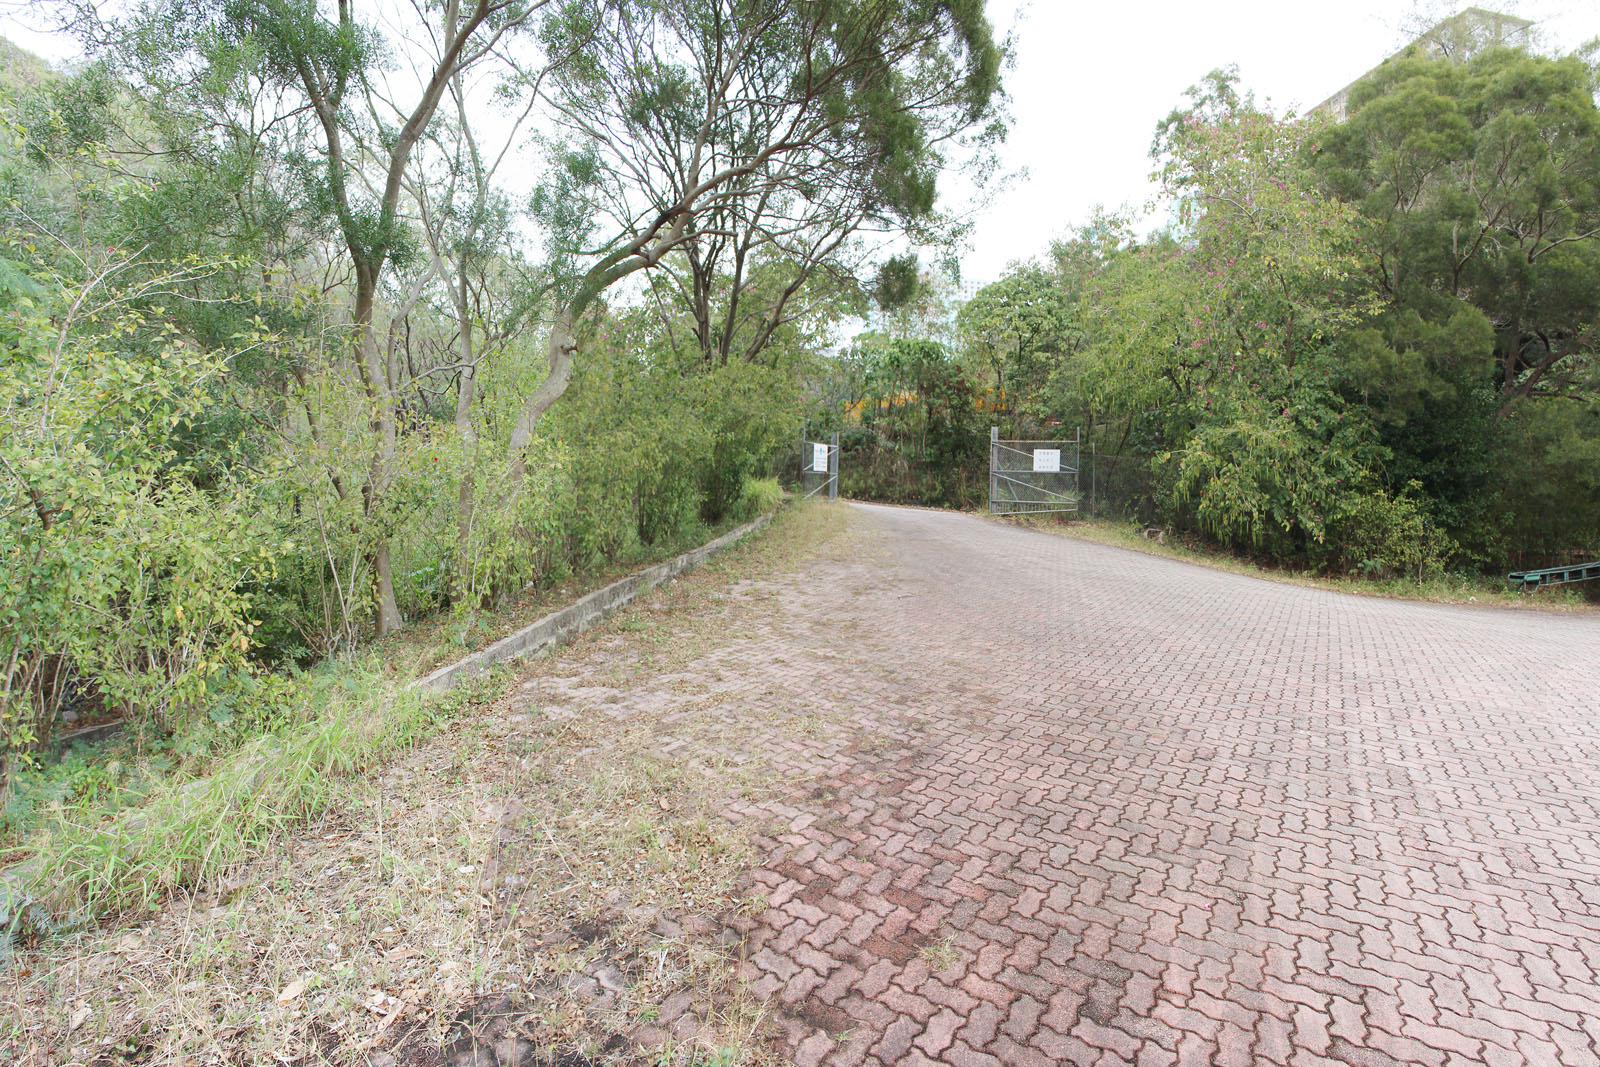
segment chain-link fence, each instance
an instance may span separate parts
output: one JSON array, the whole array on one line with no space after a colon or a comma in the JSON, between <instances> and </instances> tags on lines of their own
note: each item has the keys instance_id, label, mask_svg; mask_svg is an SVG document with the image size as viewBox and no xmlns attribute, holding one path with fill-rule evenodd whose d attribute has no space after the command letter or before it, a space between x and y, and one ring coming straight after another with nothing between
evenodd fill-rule
<instances>
[{"instance_id":1,"label":"chain-link fence","mask_svg":"<svg viewBox=\"0 0 1600 1067\"><path fill-rule=\"evenodd\" d=\"M1083 451L1080 485L1084 496L1082 513L1088 517L1153 522L1157 516L1155 489L1148 456L1103 455L1093 442Z\"/></svg>"},{"instance_id":2,"label":"chain-link fence","mask_svg":"<svg viewBox=\"0 0 1600 1067\"><path fill-rule=\"evenodd\" d=\"M828 500L841 495L854 499L961 509L985 507L990 491L990 473L996 466L982 436L974 438L972 451L962 456L935 455L926 450L896 448L868 428L849 426L841 433L808 433L783 453L775 468L784 483L797 489L799 495ZM1003 453L998 467L1023 466L1026 471L1004 471L1007 478L1050 480L1050 472L1033 473L1035 449L1061 449L1060 466L1076 470L1075 485L1052 487L1058 492L1069 491L1076 499L1076 510L1051 507L1025 510L1066 510L1069 516L1153 523L1160 515L1149 456L1102 453L1097 441L1085 434L1081 444L1075 444L1076 430L1051 441L1007 442L1019 454ZM827 470L816 469L824 448ZM1021 497L1039 497L1038 493L1021 491Z\"/></svg>"},{"instance_id":3,"label":"chain-link fence","mask_svg":"<svg viewBox=\"0 0 1600 1067\"><path fill-rule=\"evenodd\" d=\"M1080 509L1081 492L1080 469L1080 442L1076 430L1071 437L1054 440L1002 440L998 428L990 428L989 507L992 514L1003 515L1057 513L1077 513Z\"/></svg>"}]
</instances>

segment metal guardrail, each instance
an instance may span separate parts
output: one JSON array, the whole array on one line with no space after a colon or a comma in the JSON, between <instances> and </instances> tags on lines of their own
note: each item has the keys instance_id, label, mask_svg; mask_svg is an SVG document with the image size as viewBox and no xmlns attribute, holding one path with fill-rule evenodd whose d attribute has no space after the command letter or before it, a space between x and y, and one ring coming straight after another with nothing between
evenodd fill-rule
<instances>
[{"instance_id":1,"label":"metal guardrail","mask_svg":"<svg viewBox=\"0 0 1600 1067\"><path fill-rule=\"evenodd\" d=\"M1600 561L1568 566L1544 568L1510 573L1507 577L1508 584L1519 585L1522 592L1530 593L1543 586L1563 584L1600 578Z\"/></svg>"}]
</instances>

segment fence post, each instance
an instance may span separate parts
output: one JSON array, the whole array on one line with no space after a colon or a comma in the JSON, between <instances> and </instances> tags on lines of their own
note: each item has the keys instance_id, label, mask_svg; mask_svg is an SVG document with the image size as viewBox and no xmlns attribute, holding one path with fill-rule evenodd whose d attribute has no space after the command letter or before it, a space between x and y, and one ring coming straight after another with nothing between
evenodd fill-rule
<instances>
[{"instance_id":1,"label":"fence post","mask_svg":"<svg viewBox=\"0 0 1600 1067\"><path fill-rule=\"evenodd\" d=\"M989 502L991 514L997 513L997 466L999 442L997 426L992 426L990 438L989 477Z\"/></svg>"},{"instance_id":2,"label":"fence post","mask_svg":"<svg viewBox=\"0 0 1600 1067\"><path fill-rule=\"evenodd\" d=\"M836 430L831 437L829 460L829 501L836 501L838 497L838 481L840 456L839 451L839 434Z\"/></svg>"},{"instance_id":3,"label":"fence post","mask_svg":"<svg viewBox=\"0 0 1600 1067\"><path fill-rule=\"evenodd\" d=\"M1082 430L1080 425L1074 430L1072 466L1074 472L1073 481L1073 491L1075 495L1073 502L1072 513L1081 516L1082 484Z\"/></svg>"},{"instance_id":4,"label":"fence post","mask_svg":"<svg viewBox=\"0 0 1600 1067\"><path fill-rule=\"evenodd\" d=\"M1090 519L1097 518L1096 484L1097 480L1097 456L1096 443L1091 434L1091 484Z\"/></svg>"}]
</instances>

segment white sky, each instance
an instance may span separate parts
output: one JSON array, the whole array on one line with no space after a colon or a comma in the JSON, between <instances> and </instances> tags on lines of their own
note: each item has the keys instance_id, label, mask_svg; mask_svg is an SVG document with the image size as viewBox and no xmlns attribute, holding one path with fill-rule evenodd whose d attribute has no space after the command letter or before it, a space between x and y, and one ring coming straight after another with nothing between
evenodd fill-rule
<instances>
[{"instance_id":1,"label":"white sky","mask_svg":"<svg viewBox=\"0 0 1600 1067\"><path fill-rule=\"evenodd\" d=\"M1276 111L1309 109L1365 73L1415 36L1402 31L1426 12L1424 26L1469 4L1459 2L1416 5L1407 0L1335 0L1313 4L1288 0L1218 0L1184 3L1167 0L989 0L990 19L1003 34L1022 8L1016 66L1007 81L1016 123L1003 152L1008 169L1027 168L1029 175L978 217L970 252L963 257L963 279L993 281L1011 261L1044 254L1051 240L1087 218L1095 204L1140 206L1150 197L1148 148L1157 122L1179 103L1185 90L1213 69L1237 63L1243 86ZM1600 35L1600 0L1478 0L1480 6L1536 20L1548 46L1567 52Z\"/></svg>"},{"instance_id":2,"label":"white sky","mask_svg":"<svg viewBox=\"0 0 1600 1067\"><path fill-rule=\"evenodd\" d=\"M1428 24L1467 5L1465 0L1336 0L1314 4L1284 0L1218 0L1185 3L1172 0L989 0L990 16L1000 34L1018 25L1017 63L1006 80L1016 124L1002 154L1007 169L1029 171L977 217L970 250L962 259L965 279L991 282L1012 262L1044 254L1051 240L1087 218L1095 205L1141 207L1150 197L1148 148L1155 124L1180 102L1184 90L1214 68L1237 63L1243 86L1276 110L1309 108L1359 77L1415 35L1407 29ZM1567 51L1600 36L1600 0L1479 0L1482 6L1536 20L1546 48ZM0 0L0 34L58 63L75 57L73 42L40 31L49 23L48 2L27 5L26 0ZM360 6L375 9L400 0L369 0Z\"/></svg>"}]
</instances>

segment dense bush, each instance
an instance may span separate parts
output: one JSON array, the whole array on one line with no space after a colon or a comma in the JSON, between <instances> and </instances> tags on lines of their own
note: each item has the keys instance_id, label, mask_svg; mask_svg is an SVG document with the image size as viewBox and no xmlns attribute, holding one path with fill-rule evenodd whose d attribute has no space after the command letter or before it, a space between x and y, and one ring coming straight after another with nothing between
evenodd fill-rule
<instances>
[{"instance_id":1,"label":"dense bush","mask_svg":"<svg viewBox=\"0 0 1600 1067\"><path fill-rule=\"evenodd\" d=\"M777 509L783 501L783 491L778 478L774 476L762 478L749 478L745 480L731 516L741 522L747 522Z\"/></svg>"},{"instance_id":2,"label":"dense bush","mask_svg":"<svg viewBox=\"0 0 1600 1067\"><path fill-rule=\"evenodd\" d=\"M835 367L834 397L824 397L811 414L810 431L817 434L840 426L840 493L845 496L896 503L965 508L981 505L987 492L988 400L967 369L942 345L928 341L865 334ZM843 404L834 398L840 394L848 398Z\"/></svg>"},{"instance_id":3,"label":"dense bush","mask_svg":"<svg viewBox=\"0 0 1600 1067\"><path fill-rule=\"evenodd\" d=\"M1355 489L1344 498L1339 519L1330 532L1329 544L1335 547L1334 564L1343 572L1373 578L1410 577L1419 582L1441 576L1457 553L1453 540L1432 521L1420 496L1420 484L1412 481L1399 496L1372 485Z\"/></svg>"},{"instance_id":4,"label":"dense bush","mask_svg":"<svg viewBox=\"0 0 1600 1067\"><path fill-rule=\"evenodd\" d=\"M707 525L745 517L772 507L777 483L758 480L796 429L793 395L779 370L743 364L717 367L678 363L647 319L602 316L564 403L518 459L525 468L514 484L500 436L507 412L493 401L539 373L531 354L510 350L489 369L475 448L444 423L419 422L392 452L382 507L368 507L340 487L358 483L372 448L360 390L336 374L309 375L276 412L258 395L238 394L271 428L247 442L252 461L241 465L195 441L217 398L207 386L229 374L229 352L198 352L130 289L103 282L97 318L73 317L85 287L8 259L0 311L1 460L9 474L0 499L0 656L8 667L0 693L0 737L8 749L28 748L48 737L59 709L70 701L139 718L163 732L270 721L283 695L260 676L263 669L309 663L362 640L370 621L371 546L379 536L391 546L397 602L408 619L449 608L464 611L522 587L701 536ZM209 274L196 264L161 271L141 262L142 288ZM458 520L463 480L470 473L477 492L464 538ZM257 344L282 345L283 339L260 334Z\"/></svg>"},{"instance_id":5,"label":"dense bush","mask_svg":"<svg viewBox=\"0 0 1600 1067\"><path fill-rule=\"evenodd\" d=\"M48 737L62 702L81 698L115 709L135 709L167 728L197 713L228 680L248 672L254 628L250 587L271 576L283 545L257 522L248 489L229 482L209 491L197 488L178 439L206 402L205 383L225 371L223 356L193 351L173 336L165 321L118 299L115 290L97 292L47 276L31 278L17 261L5 261L10 289L0 295L0 459L8 477L0 494L0 660L6 667L0 690L0 739L6 748L31 745ZM145 280L161 287L204 272L191 266Z\"/></svg>"}]
</instances>

